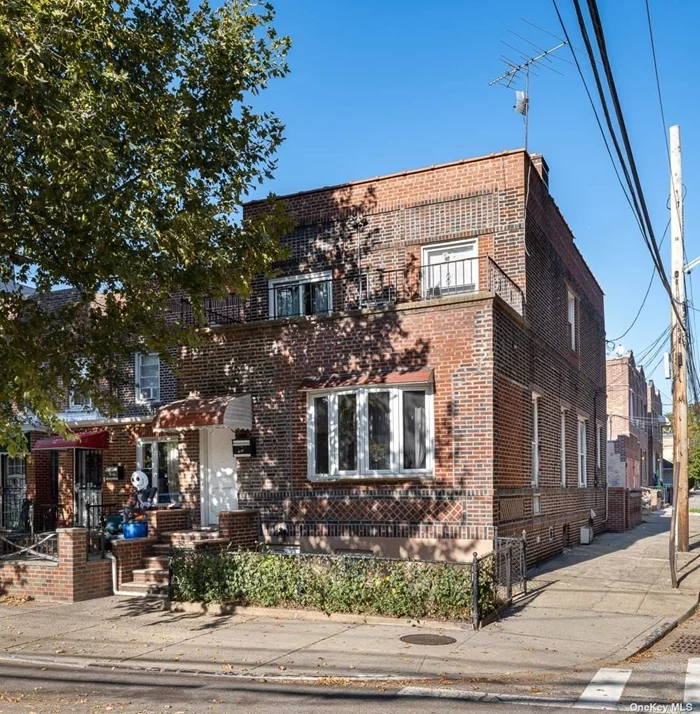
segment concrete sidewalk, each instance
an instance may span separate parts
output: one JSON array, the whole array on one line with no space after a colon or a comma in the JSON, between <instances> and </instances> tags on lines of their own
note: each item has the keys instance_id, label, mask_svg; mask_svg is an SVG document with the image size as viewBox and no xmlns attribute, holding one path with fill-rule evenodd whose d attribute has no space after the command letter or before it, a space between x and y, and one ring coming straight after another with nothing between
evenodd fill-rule
<instances>
[{"instance_id":1,"label":"concrete sidewalk","mask_svg":"<svg viewBox=\"0 0 700 714\"><path fill-rule=\"evenodd\" d=\"M630 532L600 536L591 546L572 549L534 572L529 596L519 601L501 620L478 631L448 627L411 627L404 624L341 622L319 616L314 619L277 619L250 613L228 616L216 616L162 611L161 604L139 599L109 598L71 605L30 603L14 607L0 604L0 658L69 664L148 668L269 678L274 677L377 677L411 679L497 677L501 680L547 676L618 660L630 655L695 608L700 587L700 518L690 518L695 550L682 558L685 576L679 591L671 591L666 555L669 518L662 514L647 517L647 522ZM444 647L407 644L399 638L420 632L442 633L456 640Z\"/></svg>"}]
</instances>

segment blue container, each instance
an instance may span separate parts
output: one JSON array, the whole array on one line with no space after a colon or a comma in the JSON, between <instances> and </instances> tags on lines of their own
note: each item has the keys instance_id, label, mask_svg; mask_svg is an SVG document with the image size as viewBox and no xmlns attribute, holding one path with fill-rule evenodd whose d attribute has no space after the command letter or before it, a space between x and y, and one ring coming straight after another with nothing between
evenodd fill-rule
<instances>
[{"instance_id":1,"label":"blue container","mask_svg":"<svg viewBox=\"0 0 700 714\"><path fill-rule=\"evenodd\" d=\"M125 539L144 538L148 536L148 526L147 521L144 520L140 521L136 521L125 523L123 525L123 534Z\"/></svg>"}]
</instances>

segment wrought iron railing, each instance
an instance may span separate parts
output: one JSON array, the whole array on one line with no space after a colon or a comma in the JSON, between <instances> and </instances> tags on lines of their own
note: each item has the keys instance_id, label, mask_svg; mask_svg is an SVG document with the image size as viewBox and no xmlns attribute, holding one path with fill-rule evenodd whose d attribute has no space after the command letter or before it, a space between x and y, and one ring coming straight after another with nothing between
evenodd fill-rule
<instances>
[{"instance_id":1,"label":"wrought iron railing","mask_svg":"<svg viewBox=\"0 0 700 714\"><path fill-rule=\"evenodd\" d=\"M525 305L523 291L491 257L483 256L456 261L451 261L392 270L374 269L330 279L311 279L307 280L271 282L267 290L247 298L231 295L222 300L207 298L199 310L186 298L172 299L169 309L174 318L184 323L201 327L244 323L270 319L289 318L394 306L403 303L457 296L486 291L496 294L522 316Z\"/></svg>"},{"instance_id":2,"label":"wrought iron railing","mask_svg":"<svg viewBox=\"0 0 700 714\"><path fill-rule=\"evenodd\" d=\"M56 532L34 533L20 533L0 532L0 560L31 559L37 559L58 562L58 536Z\"/></svg>"}]
</instances>

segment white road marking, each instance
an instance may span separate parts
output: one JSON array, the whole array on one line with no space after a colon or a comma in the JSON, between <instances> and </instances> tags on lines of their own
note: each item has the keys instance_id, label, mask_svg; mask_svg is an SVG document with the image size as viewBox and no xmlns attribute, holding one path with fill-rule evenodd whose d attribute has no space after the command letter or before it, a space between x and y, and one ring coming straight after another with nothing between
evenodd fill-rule
<instances>
[{"instance_id":1,"label":"white road marking","mask_svg":"<svg viewBox=\"0 0 700 714\"><path fill-rule=\"evenodd\" d=\"M700 704L700 658L689 658L687 666L685 683L684 702L690 704Z\"/></svg>"},{"instance_id":2,"label":"white road marking","mask_svg":"<svg viewBox=\"0 0 700 714\"><path fill-rule=\"evenodd\" d=\"M592 708L606 710L615 710L633 670L613 669L603 668L598 671L574 705L573 708Z\"/></svg>"}]
</instances>

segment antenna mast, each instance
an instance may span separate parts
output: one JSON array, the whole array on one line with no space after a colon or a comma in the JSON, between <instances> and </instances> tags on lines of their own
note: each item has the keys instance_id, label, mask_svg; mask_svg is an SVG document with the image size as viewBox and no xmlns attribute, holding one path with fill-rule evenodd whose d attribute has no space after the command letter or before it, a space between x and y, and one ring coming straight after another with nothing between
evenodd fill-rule
<instances>
[{"instance_id":1,"label":"antenna mast","mask_svg":"<svg viewBox=\"0 0 700 714\"><path fill-rule=\"evenodd\" d=\"M510 89L517 81L520 75L524 73L525 81L525 91L516 90L516 102L513 108L524 117L525 150L528 151L529 119L529 101L530 73L534 70L534 66L545 60L551 64L549 56L568 44L563 40L558 44L550 49L544 50L519 35L511 33L533 46L538 51L537 55L529 57L516 48L504 42L504 44L517 52L523 60L520 64L516 64L502 55L501 59L510 67L507 71L489 82L489 87L498 84ZM563 74L544 62L540 65L558 74Z\"/></svg>"}]
</instances>

